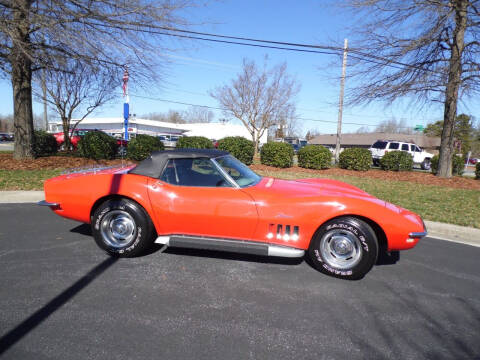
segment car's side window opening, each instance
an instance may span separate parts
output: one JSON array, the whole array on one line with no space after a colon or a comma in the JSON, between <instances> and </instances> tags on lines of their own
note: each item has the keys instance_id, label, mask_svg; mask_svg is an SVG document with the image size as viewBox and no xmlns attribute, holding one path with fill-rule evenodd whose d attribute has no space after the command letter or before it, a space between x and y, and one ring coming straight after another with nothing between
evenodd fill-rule
<instances>
[{"instance_id":1,"label":"car's side window opening","mask_svg":"<svg viewBox=\"0 0 480 360\"><path fill-rule=\"evenodd\" d=\"M170 159L167 163L161 176L160 180L164 181L170 184L182 186L215 187L231 187L231 185L222 175L208 158L186 158L184 159Z\"/></svg>"}]
</instances>

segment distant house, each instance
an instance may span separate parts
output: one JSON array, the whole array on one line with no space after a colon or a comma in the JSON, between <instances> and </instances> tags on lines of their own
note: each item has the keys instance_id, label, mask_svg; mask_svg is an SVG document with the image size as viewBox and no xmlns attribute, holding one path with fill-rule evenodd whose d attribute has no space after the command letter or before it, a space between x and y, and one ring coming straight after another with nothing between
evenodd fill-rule
<instances>
[{"instance_id":1,"label":"distant house","mask_svg":"<svg viewBox=\"0 0 480 360\"><path fill-rule=\"evenodd\" d=\"M419 146L427 150L436 151L434 150L439 150L441 137L429 137L423 134L408 134L386 133L347 133L341 135L341 148L347 148L356 147L369 148L372 144L378 140L389 140L414 143ZM309 141L309 144L317 144L329 147L336 147L336 134L317 135Z\"/></svg>"}]
</instances>

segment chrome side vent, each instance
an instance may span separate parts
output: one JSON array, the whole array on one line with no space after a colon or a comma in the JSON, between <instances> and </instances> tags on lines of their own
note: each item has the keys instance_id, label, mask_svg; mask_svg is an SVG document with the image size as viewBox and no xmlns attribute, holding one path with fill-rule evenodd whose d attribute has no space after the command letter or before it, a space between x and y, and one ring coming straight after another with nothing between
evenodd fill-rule
<instances>
[{"instance_id":1,"label":"chrome side vent","mask_svg":"<svg viewBox=\"0 0 480 360\"><path fill-rule=\"evenodd\" d=\"M287 224L269 224L269 231L267 237L268 238L273 238L273 230L276 226L276 236L274 236L278 239L282 239L286 241L293 240L293 241L297 241L298 240L300 235L299 232L299 226ZM293 232L292 230L293 227Z\"/></svg>"}]
</instances>

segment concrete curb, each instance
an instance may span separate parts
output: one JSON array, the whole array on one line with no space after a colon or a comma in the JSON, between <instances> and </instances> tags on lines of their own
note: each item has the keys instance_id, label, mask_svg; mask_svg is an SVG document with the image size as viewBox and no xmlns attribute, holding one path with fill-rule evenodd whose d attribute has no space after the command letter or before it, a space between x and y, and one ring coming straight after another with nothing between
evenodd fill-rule
<instances>
[{"instance_id":1,"label":"concrete curb","mask_svg":"<svg viewBox=\"0 0 480 360\"><path fill-rule=\"evenodd\" d=\"M425 221L425 225L426 225L429 236L449 241L466 244L478 247L480 247L480 229L478 229L449 224L442 223L429 221Z\"/></svg>"},{"instance_id":2,"label":"concrete curb","mask_svg":"<svg viewBox=\"0 0 480 360\"><path fill-rule=\"evenodd\" d=\"M480 247L480 229L479 229L429 221L425 221L429 237L434 237L443 240L466 244L473 246ZM0 204L5 203L35 203L44 199L44 191L0 191Z\"/></svg>"},{"instance_id":3,"label":"concrete curb","mask_svg":"<svg viewBox=\"0 0 480 360\"><path fill-rule=\"evenodd\" d=\"M44 200L44 191L0 191L0 204L3 203L34 203L39 201Z\"/></svg>"}]
</instances>

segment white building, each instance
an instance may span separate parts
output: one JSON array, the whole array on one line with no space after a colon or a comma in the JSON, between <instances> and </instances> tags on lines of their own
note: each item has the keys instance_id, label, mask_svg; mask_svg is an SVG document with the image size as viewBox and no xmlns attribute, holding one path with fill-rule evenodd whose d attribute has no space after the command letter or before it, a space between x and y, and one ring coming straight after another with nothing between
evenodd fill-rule
<instances>
[{"instance_id":1,"label":"white building","mask_svg":"<svg viewBox=\"0 0 480 360\"><path fill-rule=\"evenodd\" d=\"M166 134L193 136L203 136L210 139L218 140L228 136L241 136L251 140L251 136L244 125L224 123L202 123L178 124L154 120L142 119L133 117L129 121L128 132L134 136L137 134L145 134L155 136ZM104 131L108 133L122 135L124 132L124 120L120 117L114 118L86 118L79 123L76 129L96 129ZM62 131L62 125L60 120L49 122L49 132L58 132ZM266 131L259 141L263 144L267 142L267 133ZM72 126L75 124L76 120L72 120Z\"/></svg>"}]
</instances>

